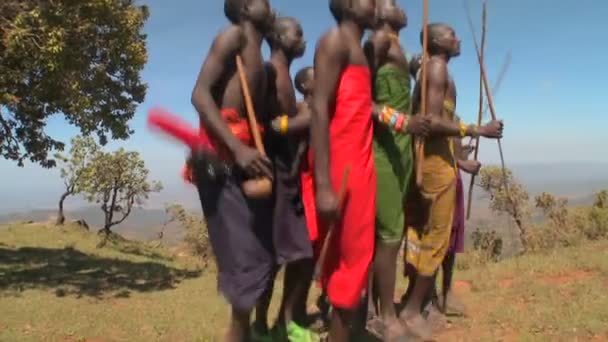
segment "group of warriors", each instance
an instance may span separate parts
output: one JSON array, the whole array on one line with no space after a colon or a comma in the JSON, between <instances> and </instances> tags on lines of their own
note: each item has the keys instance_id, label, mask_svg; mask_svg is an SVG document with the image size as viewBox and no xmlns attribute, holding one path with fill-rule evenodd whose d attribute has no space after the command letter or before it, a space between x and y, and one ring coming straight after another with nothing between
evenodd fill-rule
<instances>
[{"instance_id":1,"label":"group of warriors","mask_svg":"<svg viewBox=\"0 0 608 342\"><path fill-rule=\"evenodd\" d=\"M319 284L329 308L329 342L350 340L363 310L367 326L374 326L385 341L398 341L407 336L430 339L435 329L429 313L463 309L450 291L455 255L463 250L464 201L460 171L476 174L481 164L467 158L473 148L460 142L465 137L501 138L503 122L494 120L482 126L464 124L455 114L456 88L448 70L449 61L460 54L460 42L451 26L440 23L428 24L426 113L421 113L421 56L407 59L399 40L399 32L408 25L405 13L393 0L329 0L329 8L337 24L318 39L313 66L298 71L293 82L290 75L291 62L303 56L306 46L301 25L293 17L276 17L267 0L225 0L224 11L231 24L215 38L198 76L191 100L200 117L200 133L208 148L193 150L187 164L186 176L197 187L217 264L219 289L231 306L231 317L225 341L313 341L319 338L308 328L307 303L315 266L327 237L329 246L320 266ZM401 313L395 309L397 258L404 245L405 276L409 279ZM283 294L276 323L270 328L267 315L279 267L284 266ZM246 183L257 178L272 181L272 193L266 197L248 194ZM416 181L414 144L424 139L422 178ZM261 56L264 40L272 50L268 62ZM441 292L434 287L439 268L443 271ZM263 150L255 145L256 133L263 138ZM247 110L255 112L255 128L248 119ZM240 60L244 70L245 86L239 76ZM372 30L367 41L361 42L366 30ZM297 103L296 90L302 94L303 100ZM344 192L339 191L344 180Z\"/></svg>"}]
</instances>

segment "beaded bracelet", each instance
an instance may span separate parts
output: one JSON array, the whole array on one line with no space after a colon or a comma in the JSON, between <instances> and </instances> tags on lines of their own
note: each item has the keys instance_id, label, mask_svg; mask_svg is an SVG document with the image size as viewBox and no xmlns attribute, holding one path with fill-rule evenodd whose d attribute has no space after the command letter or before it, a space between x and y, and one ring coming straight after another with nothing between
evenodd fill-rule
<instances>
[{"instance_id":1,"label":"beaded bracelet","mask_svg":"<svg viewBox=\"0 0 608 342\"><path fill-rule=\"evenodd\" d=\"M405 116L403 115L399 115L396 121L395 126L395 130L399 132L401 132L405 120Z\"/></svg>"},{"instance_id":2,"label":"beaded bracelet","mask_svg":"<svg viewBox=\"0 0 608 342\"><path fill-rule=\"evenodd\" d=\"M385 124L394 129L394 131L403 133L407 132L409 121L409 117L399 112L388 106L383 106L380 113L377 114L379 121Z\"/></svg>"},{"instance_id":3,"label":"beaded bracelet","mask_svg":"<svg viewBox=\"0 0 608 342\"><path fill-rule=\"evenodd\" d=\"M280 133L284 135L286 135L288 130L288 117L287 115L283 115L282 117L281 115L280 126Z\"/></svg>"},{"instance_id":4,"label":"beaded bracelet","mask_svg":"<svg viewBox=\"0 0 608 342\"><path fill-rule=\"evenodd\" d=\"M463 138L465 137L467 132L468 126L462 121L460 121L459 125L459 129L460 137Z\"/></svg>"}]
</instances>

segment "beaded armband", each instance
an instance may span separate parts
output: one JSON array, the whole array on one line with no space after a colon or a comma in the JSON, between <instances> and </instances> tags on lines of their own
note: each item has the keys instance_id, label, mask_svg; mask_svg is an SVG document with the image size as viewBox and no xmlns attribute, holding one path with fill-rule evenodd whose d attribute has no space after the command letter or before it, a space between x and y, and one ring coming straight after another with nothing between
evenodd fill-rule
<instances>
[{"instance_id":1,"label":"beaded armband","mask_svg":"<svg viewBox=\"0 0 608 342\"><path fill-rule=\"evenodd\" d=\"M280 121L280 132L282 135L286 135L288 130L288 116L286 115L282 115Z\"/></svg>"},{"instance_id":2,"label":"beaded armband","mask_svg":"<svg viewBox=\"0 0 608 342\"><path fill-rule=\"evenodd\" d=\"M386 124L392 129L397 132L406 133L409 121L409 117L399 112L388 106L383 106L381 110L378 114L378 120L382 123Z\"/></svg>"}]
</instances>

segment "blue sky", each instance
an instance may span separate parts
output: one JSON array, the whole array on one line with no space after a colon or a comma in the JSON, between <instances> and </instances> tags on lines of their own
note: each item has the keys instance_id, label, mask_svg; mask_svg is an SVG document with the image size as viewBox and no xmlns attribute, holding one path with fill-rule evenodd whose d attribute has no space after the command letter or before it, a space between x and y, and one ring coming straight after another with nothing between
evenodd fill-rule
<instances>
[{"instance_id":1,"label":"blue sky","mask_svg":"<svg viewBox=\"0 0 608 342\"><path fill-rule=\"evenodd\" d=\"M515 0L505 1L489 0L486 66L491 85L495 80L508 51L512 51L512 63L500 90L494 97L498 116L505 120L504 155L508 163L578 161L608 162L606 129L608 125L608 102L606 96L608 73L606 66L605 19L608 15L608 1L602 0ZM223 0L150 0L141 2L150 6L151 16L147 24L149 60L142 76L149 86L145 103L140 106L131 124L137 133L128 141L111 143L110 148L121 146L141 152L153 176L166 184L165 198L182 198L183 193L192 198L193 189L182 184L178 176L186 151L180 146L151 133L145 126L146 112L151 106L162 105L195 124L198 118L190 103L190 94L198 71L214 36L228 23L223 14ZM458 112L465 121L475 121L477 114L479 72L473 44L462 3L457 0L430 0L430 21L442 21L452 25L462 40L462 55L451 62L451 71L458 87ZM16 208L46 206L62 186L57 171L49 171L30 164L22 169L7 161L0 160L0 190L13 195L10 205L4 196L0 196L1 207ZM293 73L303 66L312 64L315 44L320 35L334 23L325 0L271 0L271 4L282 15L294 16L301 21L308 44L306 54L293 64ZM422 0L399 0L409 16L409 26L401 34L402 44L408 52L417 53L421 50L418 38L422 19ZM48 122L47 132L66 141L78 132L57 115ZM494 163L499 159L495 142L482 142L480 158L487 163ZM469 0L476 24L479 28L481 6L479 0Z\"/></svg>"}]
</instances>

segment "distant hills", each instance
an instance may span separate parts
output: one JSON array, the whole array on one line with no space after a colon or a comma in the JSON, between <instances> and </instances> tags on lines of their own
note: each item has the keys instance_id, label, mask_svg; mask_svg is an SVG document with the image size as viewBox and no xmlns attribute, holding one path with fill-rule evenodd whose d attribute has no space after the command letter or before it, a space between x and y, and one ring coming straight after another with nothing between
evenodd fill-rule
<instances>
[{"instance_id":1,"label":"distant hills","mask_svg":"<svg viewBox=\"0 0 608 342\"><path fill-rule=\"evenodd\" d=\"M532 196L544 191L549 192L558 196L568 198L570 205L580 206L592 204L594 193L603 189L608 189L608 163L529 163L507 165L514 173L516 179L525 185ZM194 189L181 183L165 184L165 191L155 197L148 207L134 210L129 218L119 226L115 227L115 231L129 237L145 240L155 239L168 218L162 204L168 202L177 202L198 215L202 212ZM59 194L45 194L49 198L44 201L45 205L39 205L40 201L34 202L42 208L48 209L23 208L19 210L10 210L4 209L0 205L0 223L19 221L48 221L56 216L56 201ZM103 225L103 213L99 208L90 206L78 199L70 199L66 205L66 215L69 220L84 219L90 226L98 228ZM473 215L471 225L491 220L495 217L488 209L487 197L476 188L473 203ZM169 240L178 240L183 234L182 229L173 225L166 227L165 237ZM0 195L2 204L12 204L7 208L15 207L11 199L11 193L4 192ZM468 188L469 180L465 177L465 188ZM40 200L41 196L32 194L30 195ZM22 198L27 194L21 193Z\"/></svg>"},{"instance_id":2,"label":"distant hills","mask_svg":"<svg viewBox=\"0 0 608 342\"><path fill-rule=\"evenodd\" d=\"M121 224L113 228L114 231L128 237L135 238L141 240L149 240L156 239L163 226L169 218L163 209L149 209L139 208L134 210L126 220ZM22 212L0 215L0 223L27 221L41 222L54 221L57 213L56 209L41 209ZM92 207L83 207L73 210L66 210L66 216L67 220L78 220L83 219L88 223L92 230L101 228L104 223L104 215L100 208ZM176 234L182 236L176 231L180 230L175 225L171 225L166 228L165 237L171 240L176 238Z\"/></svg>"}]
</instances>

